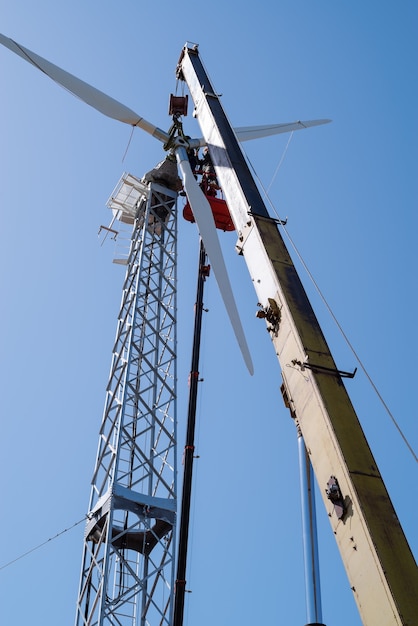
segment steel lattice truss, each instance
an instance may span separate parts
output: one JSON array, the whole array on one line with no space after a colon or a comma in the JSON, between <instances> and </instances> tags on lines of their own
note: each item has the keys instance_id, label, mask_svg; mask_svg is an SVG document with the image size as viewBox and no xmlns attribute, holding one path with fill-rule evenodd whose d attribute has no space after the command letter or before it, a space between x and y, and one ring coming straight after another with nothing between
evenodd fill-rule
<instances>
[{"instance_id":1,"label":"steel lattice truss","mask_svg":"<svg viewBox=\"0 0 418 626\"><path fill-rule=\"evenodd\" d=\"M144 186L138 202L119 316L92 486L91 498L85 537L79 595L77 605L76 625L162 625L171 623L174 573L176 483L176 279L177 236L176 192L154 183Z\"/></svg>"}]
</instances>

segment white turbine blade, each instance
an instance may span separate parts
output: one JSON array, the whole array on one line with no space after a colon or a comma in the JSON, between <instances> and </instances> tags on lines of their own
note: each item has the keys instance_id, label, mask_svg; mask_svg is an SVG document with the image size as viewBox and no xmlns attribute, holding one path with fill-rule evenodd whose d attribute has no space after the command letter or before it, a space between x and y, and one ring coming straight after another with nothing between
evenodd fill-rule
<instances>
[{"instance_id":1,"label":"white turbine blade","mask_svg":"<svg viewBox=\"0 0 418 626\"><path fill-rule=\"evenodd\" d=\"M197 225L213 270L229 317L245 362L251 375L254 371L252 361L231 286L220 244L211 208L208 201L201 190L192 172L185 148L176 148L176 155L183 180L185 190Z\"/></svg>"},{"instance_id":2,"label":"white turbine blade","mask_svg":"<svg viewBox=\"0 0 418 626\"><path fill-rule=\"evenodd\" d=\"M234 131L239 141L242 142L258 138L261 138L277 134L289 132L298 130L331 122L332 120L324 119L322 120L300 121L289 123L284 123L280 124L256 126L235 128Z\"/></svg>"},{"instance_id":3,"label":"white turbine blade","mask_svg":"<svg viewBox=\"0 0 418 626\"><path fill-rule=\"evenodd\" d=\"M133 126L137 126L157 138L161 141L165 142L170 138L168 134L150 123L129 108L85 82L81 80L7 37L0 33L0 43L40 70L56 82L86 103L105 115L114 119Z\"/></svg>"}]
</instances>

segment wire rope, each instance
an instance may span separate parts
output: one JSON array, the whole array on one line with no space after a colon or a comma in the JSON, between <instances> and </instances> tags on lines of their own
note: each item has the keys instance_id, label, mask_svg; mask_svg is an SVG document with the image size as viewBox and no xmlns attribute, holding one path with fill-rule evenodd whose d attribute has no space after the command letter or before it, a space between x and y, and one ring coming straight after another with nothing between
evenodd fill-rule
<instances>
[{"instance_id":1,"label":"wire rope","mask_svg":"<svg viewBox=\"0 0 418 626\"><path fill-rule=\"evenodd\" d=\"M294 132L293 130L290 134L290 135L281 157L276 168L269 185L266 191L263 190L265 194L265 199L266 197L271 205L270 199L268 198L268 194L283 163L285 158L291 141L293 137ZM261 185L261 180L260 183Z\"/></svg>"},{"instance_id":2,"label":"wire rope","mask_svg":"<svg viewBox=\"0 0 418 626\"><path fill-rule=\"evenodd\" d=\"M126 157L130 147L132 141L135 128L136 127L132 126L129 139L122 159L122 163L124 163Z\"/></svg>"},{"instance_id":3,"label":"wire rope","mask_svg":"<svg viewBox=\"0 0 418 626\"><path fill-rule=\"evenodd\" d=\"M246 156L248 162L264 194L264 196L280 223L288 239L300 262L307 274L319 296L342 336L375 393L415 461L418 462L418 457L402 430L366 368L356 350L344 331L332 309L318 285L298 249L289 232L269 196L269 191L278 172L282 165L290 143L291 136L286 145L272 179L267 189L264 186L247 155Z\"/></svg>"},{"instance_id":4,"label":"wire rope","mask_svg":"<svg viewBox=\"0 0 418 626\"><path fill-rule=\"evenodd\" d=\"M20 560L44 546L48 543L53 541L74 528L86 520L87 516L86 514L82 518L69 527L59 532L55 535L51 537L10 561L0 566L0 571L10 566Z\"/></svg>"}]
</instances>

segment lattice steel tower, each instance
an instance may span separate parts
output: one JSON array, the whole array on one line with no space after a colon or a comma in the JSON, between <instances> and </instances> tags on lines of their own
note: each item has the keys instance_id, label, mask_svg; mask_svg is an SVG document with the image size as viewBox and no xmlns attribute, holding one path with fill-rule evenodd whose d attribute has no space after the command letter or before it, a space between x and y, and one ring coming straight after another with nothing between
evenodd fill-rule
<instances>
[{"instance_id":1,"label":"lattice steel tower","mask_svg":"<svg viewBox=\"0 0 418 626\"><path fill-rule=\"evenodd\" d=\"M176 283L177 231L176 198L177 166L167 158L141 181L130 175L123 176L109 202L116 218L133 226L122 296L94 472L84 543L80 584L76 616L76 626L115 625L165 625L171 623L175 562L176 452Z\"/></svg>"}]
</instances>

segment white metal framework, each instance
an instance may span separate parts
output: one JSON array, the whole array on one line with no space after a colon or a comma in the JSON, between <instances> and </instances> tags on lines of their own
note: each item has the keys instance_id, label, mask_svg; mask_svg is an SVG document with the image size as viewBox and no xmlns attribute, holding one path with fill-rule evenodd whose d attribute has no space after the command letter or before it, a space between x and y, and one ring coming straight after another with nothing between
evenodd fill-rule
<instances>
[{"instance_id":1,"label":"white metal framework","mask_svg":"<svg viewBox=\"0 0 418 626\"><path fill-rule=\"evenodd\" d=\"M176 274L177 238L176 191L154 182L144 183L129 176L123 179L113 199L120 208L118 219L134 223L102 422L85 534L81 575L76 617L76 626L115 625L169 625L171 621L175 562L176 452ZM133 181L136 200L132 204L132 194L125 193Z\"/></svg>"}]
</instances>

